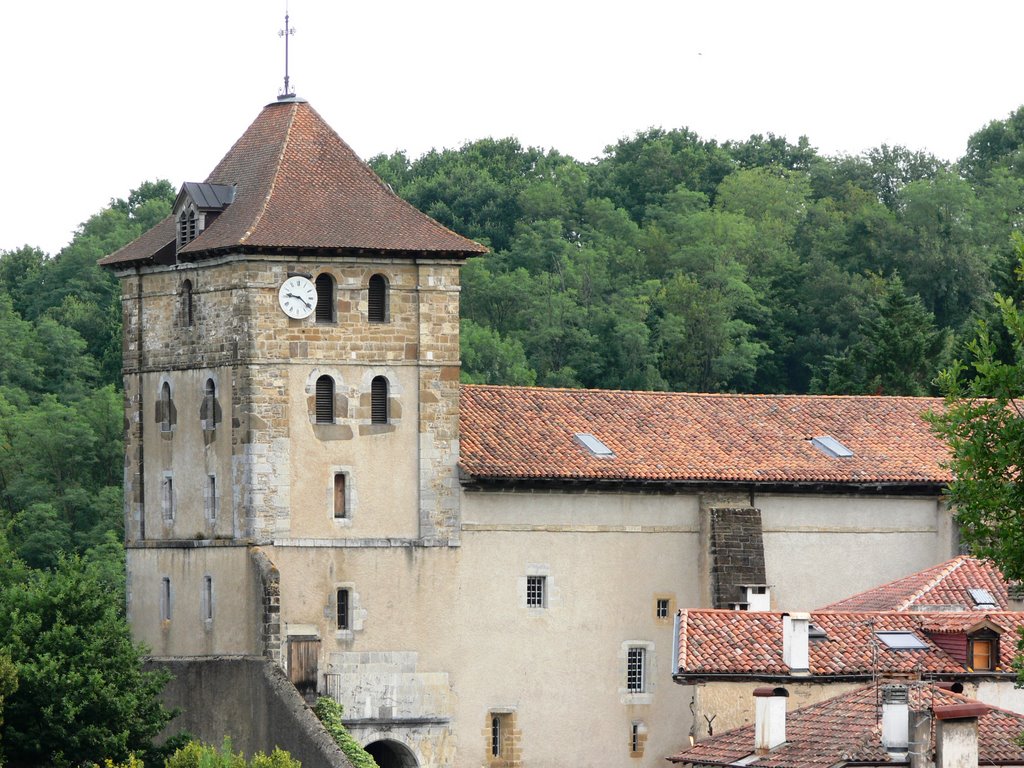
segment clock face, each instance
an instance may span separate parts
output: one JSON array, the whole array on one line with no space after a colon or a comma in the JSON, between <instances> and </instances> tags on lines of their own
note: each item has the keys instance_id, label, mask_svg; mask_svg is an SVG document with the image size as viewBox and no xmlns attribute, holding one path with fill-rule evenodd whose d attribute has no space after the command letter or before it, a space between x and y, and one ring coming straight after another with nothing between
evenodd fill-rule
<instances>
[{"instance_id":1,"label":"clock face","mask_svg":"<svg viewBox=\"0 0 1024 768\"><path fill-rule=\"evenodd\" d=\"M314 284L307 278L300 276L291 276L283 283L279 291L279 302L282 309L288 317L295 319L302 319L312 315L317 303L317 293Z\"/></svg>"}]
</instances>

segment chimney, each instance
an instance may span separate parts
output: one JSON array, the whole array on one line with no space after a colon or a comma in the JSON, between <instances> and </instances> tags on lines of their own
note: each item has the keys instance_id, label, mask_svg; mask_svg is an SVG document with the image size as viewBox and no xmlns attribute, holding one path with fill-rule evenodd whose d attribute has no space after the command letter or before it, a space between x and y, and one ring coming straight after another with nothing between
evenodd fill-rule
<instances>
[{"instance_id":1,"label":"chimney","mask_svg":"<svg viewBox=\"0 0 1024 768\"><path fill-rule=\"evenodd\" d=\"M755 699L755 752L759 755L767 754L770 750L786 741L786 701L789 695L785 688L759 687L752 692Z\"/></svg>"},{"instance_id":2,"label":"chimney","mask_svg":"<svg viewBox=\"0 0 1024 768\"><path fill-rule=\"evenodd\" d=\"M1008 585L1008 610L1017 612L1024 611L1024 584L1018 582Z\"/></svg>"},{"instance_id":3,"label":"chimney","mask_svg":"<svg viewBox=\"0 0 1024 768\"><path fill-rule=\"evenodd\" d=\"M978 735L978 718L989 711L989 707L977 702L939 706L932 707L936 723L936 768L976 768L979 764Z\"/></svg>"},{"instance_id":4,"label":"chimney","mask_svg":"<svg viewBox=\"0 0 1024 768\"><path fill-rule=\"evenodd\" d=\"M909 747L909 693L907 685L884 685L882 689L882 723L881 727L882 745L888 753L906 753Z\"/></svg>"},{"instance_id":5,"label":"chimney","mask_svg":"<svg viewBox=\"0 0 1024 768\"><path fill-rule=\"evenodd\" d=\"M790 613L783 615L783 660L793 675L805 675L809 673L809 635L810 613Z\"/></svg>"},{"instance_id":6,"label":"chimney","mask_svg":"<svg viewBox=\"0 0 1024 768\"><path fill-rule=\"evenodd\" d=\"M909 741L908 746L909 768L936 768L931 758L931 745L932 715L931 710L926 707L922 709L912 709L909 713Z\"/></svg>"},{"instance_id":7,"label":"chimney","mask_svg":"<svg viewBox=\"0 0 1024 768\"><path fill-rule=\"evenodd\" d=\"M749 584L741 586L749 611L771 611L771 595L770 586L765 584Z\"/></svg>"}]
</instances>

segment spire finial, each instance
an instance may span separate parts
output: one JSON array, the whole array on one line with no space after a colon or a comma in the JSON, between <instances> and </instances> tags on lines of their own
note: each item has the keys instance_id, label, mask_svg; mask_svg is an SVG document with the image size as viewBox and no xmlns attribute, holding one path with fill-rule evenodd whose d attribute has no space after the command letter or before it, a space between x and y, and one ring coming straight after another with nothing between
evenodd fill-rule
<instances>
[{"instance_id":1,"label":"spire finial","mask_svg":"<svg viewBox=\"0 0 1024 768\"><path fill-rule=\"evenodd\" d=\"M295 28L289 26L289 14L287 1L286 0L285 19L284 29L278 31L279 37L283 37L285 42L285 52L284 87L278 98L280 100L295 98L295 93L290 90L289 65L289 38L295 34Z\"/></svg>"}]
</instances>

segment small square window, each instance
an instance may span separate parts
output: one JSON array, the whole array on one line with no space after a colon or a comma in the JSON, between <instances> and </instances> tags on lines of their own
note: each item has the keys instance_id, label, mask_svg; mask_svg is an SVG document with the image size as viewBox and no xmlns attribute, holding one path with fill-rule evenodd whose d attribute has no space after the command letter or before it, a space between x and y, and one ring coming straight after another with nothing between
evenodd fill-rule
<instances>
[{"instance_id":1,"label":"small square window","mask_svg":"<svg viewBox=\"0 0 1024 768\"><path fill-rule=\"evenodd\" d=\"M626 688L630 693L640 693L645 691L645 681L646 649L642 647L629 647L627 653Z\"/></svg>"},{"instance_id":2,"label":"small square window","mask_svg":"<svg viewBox=\"0 0 1024 768\"><path fill-rule=\"evenodd\" d=\"M656 602L656 618L667 618L669 614L670 604L670 600L663 598L659 598Z\"/></svg>"},{"instance_id":3,"label":"small square window","mask_svg":"<svg viewBox=\"0 0 1024 768\"><path fill-rule=\"evenodd\" d=\"M543 608L546 604L546 576L528 576L526 588L526 603L528 607Z\"/></svg>"}]
</instances>

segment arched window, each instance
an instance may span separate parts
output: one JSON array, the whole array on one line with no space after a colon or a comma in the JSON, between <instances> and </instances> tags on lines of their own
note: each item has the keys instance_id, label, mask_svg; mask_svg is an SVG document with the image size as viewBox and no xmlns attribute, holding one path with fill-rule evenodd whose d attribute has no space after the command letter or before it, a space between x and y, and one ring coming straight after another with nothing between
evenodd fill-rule
<instances>
[{"instance_id":1,"label":"arched window","mask_svg":"<svg viewBox=\"0 0 1024 768\"><path fill-rule=\"evenodd\" d=\"M383 275L375 274L369 278L368 293L368 320L372 322L386 322L388 317L388 285L386 280Z\"/></svg>"},{"instance_id":2,"label":"arched window","mask_svg":"<svg viewBox=\"0 0 1024 768\"><path fill-rule=\"evenodd\" d=\"M160 423L162 432L171 432L171 396L170 387L168 382L164 382L161 389L160 402L159 411L160 409Z\"/></svg>"},{"instance_id":3,"label":"arched window","mask_svg":"<svg viewBox=\"0 0 1024 768\"><path fill-rule=\"evenodd\" d=\"M215 428L217 423L216 406L216 386L213 378L208 378L205 385L204 396L201 412L201 418L204 429L211 430Z\"/></svg>"},{"instance_id":4,"label":"arched window","mask_svg":"<svg viewBox=\"0 0 1024 768\"><path fill-rule=\"evenodd\" d=\"M315 403L315 419L317 423L334 423L334 380L329 376L325 375L318 378L316 382Z\"/></svg>"},{"instance_id":5,"label":"arched window","mask_svg":"<svg viewBox=\"0 0 1024 768\"><path fill-rule=\"evenodd\" d=\"M192 326L194 321L193 288L191 281L187 279L182 282L180 294L181 294L181 324L185 326Z\"/></svg>"},{"instance_id":6,"label":"arched window","mask_svg":"<svg viewBox=\"0 0 1024 768\"><path fill-rule=\"evenodd\" d=\"M315 279L315 285L317 296L317 301L315 311L315 321L319 323L329 323L335 321L335 298L334 281L331 275L327 273L322 273Z\"/></svg>"},{"instance_id":7,"label":"arched window","mask_svg":"<svg viewBox=\"0 0 1024 768\"><path fill-rule=\"evenodd\" d=\"M388 405L388 383L386 378L382 376L376 376L371 383L371 423L380 424L384 424L388 423L389 410Z\"/></svg>"}]
</instances>

